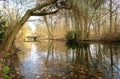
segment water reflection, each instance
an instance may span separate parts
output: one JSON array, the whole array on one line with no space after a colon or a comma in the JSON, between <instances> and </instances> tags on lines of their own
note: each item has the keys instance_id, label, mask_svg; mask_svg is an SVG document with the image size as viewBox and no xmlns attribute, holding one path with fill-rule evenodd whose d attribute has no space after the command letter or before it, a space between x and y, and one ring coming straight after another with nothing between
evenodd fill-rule
<instances>
[{"instance_id":1,"label":"water reflection","mask_svg":"<svg viewBox=\"0 0 120 79\"><path fill-rule=\"evenodd\" d=\"M43 65L45 58L44 56L47 54L43 53L39 54L38 50L37 52L37 48L34 43L33 45L32 43L31 50L30 52L21 53L20 52L18 56L19 56L23 55L22 59L23 58L21 62L22 65L20 67L21 72L24 76L24 79L33 79L38 78L40 74L43 70L44 64Z\"/></svg>"},{"instance_id":2,"label":"water reflection","mask_svg":"<svg viewBox=\"0 0 120 79\"><path fill-rule=\"evenodd\" d=\"M23 64L20 67L21 73L25 76L24 79L93 79L91 78L98 79L120 79L120 45L114 44L96 44L82 43L72 42L74 43L69 42L65 43L66 42L48 41L43 41L39 43L32 43L31 46L31 51L26 51L23 53L19 53L18 56L21 64ZM25 51L25 48L24 49Z\"/></svg>"}]
</instances>

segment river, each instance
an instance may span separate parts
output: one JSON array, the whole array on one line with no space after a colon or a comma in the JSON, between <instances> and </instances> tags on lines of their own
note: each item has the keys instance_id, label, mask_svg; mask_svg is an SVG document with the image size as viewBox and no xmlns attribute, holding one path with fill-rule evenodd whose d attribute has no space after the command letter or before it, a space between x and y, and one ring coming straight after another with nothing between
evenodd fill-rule
<instances>
[{"instance_id":1,"label":"river","mask_svg":"<svg viewBox=\"0 0 120 79\"><path fill-rule=\"evenodd\" d=\"M120 44L116 43L107 44L103 43L86 43L68 42L58 41L54 41L44 40L46 41L34 42L25 42L17 43L17 45L16 46L23 51L18 52L17 54L19 62L18 61L19 65L18 64L17 68L19 71L24 77L23 79L120 79Z\"/></svg>"}]
</instances>

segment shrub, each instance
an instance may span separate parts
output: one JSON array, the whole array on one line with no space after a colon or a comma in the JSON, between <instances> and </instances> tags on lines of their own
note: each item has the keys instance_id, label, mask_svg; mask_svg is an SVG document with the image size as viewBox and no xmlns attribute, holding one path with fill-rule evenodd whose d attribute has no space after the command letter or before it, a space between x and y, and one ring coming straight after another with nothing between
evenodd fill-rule
<instances>
[{"instance_id":1,"label":"shrub","mask_svg":"<svg viewBox=\"0 0 120 79\"><path fill-rule=\"evenodd\" d=\"M76 32L71 30L72 31L68 31L66 35L66 39L69 40L76 40Z\"/></svg>"}]
</instances>

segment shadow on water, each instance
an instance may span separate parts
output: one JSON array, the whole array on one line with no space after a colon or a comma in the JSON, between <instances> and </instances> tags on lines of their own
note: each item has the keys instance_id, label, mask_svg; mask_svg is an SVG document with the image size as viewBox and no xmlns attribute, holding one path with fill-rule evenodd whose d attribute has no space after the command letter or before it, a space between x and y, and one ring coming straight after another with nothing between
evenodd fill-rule
<instances>
[{"instance_id":1,"label":"shadow on water","mask_svg":"<svg viewBox=\"0 0 120 79\"><path fill-rule=\"evenodd\" d=\"M19 53L18 54L19 61L21 64L19 68L21 73L24 75L24 79L120 79L120 45L114 44L95 44L83 43L79 43L75 41L66 42L54 41L41 41L43 42L31 43L33 44L28 43L24 45L23 46L23 52ZM21 44L20 46L22 46ZM30 45L27 45L28 44Z\"/></svg>"}]
</instances>

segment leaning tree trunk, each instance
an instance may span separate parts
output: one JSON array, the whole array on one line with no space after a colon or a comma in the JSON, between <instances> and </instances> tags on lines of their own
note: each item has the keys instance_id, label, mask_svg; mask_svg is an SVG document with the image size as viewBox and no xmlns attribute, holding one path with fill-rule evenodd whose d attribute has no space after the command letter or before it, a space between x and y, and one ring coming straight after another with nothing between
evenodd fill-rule
<instances>
[{"instance_id":1,"label":"leaning tree trunk","mask_svg":"<svg viewBox=\"0 0 120 79\"><path fill-rule=\"evenodd\" d=\"M15 25L16 27L15 26L14 31L12 31L10 35L6 38L9 38L7 39L5 45L4 43L3 49L6 51L8 51L10 47L12 44L12 43L14 40L17 34L23 25L28 19L30 16L31 11L29 10L28 10L21 20Z\"/></svg>"},{"instance_id":2,"label":"leaning tree trunk","mask_svg":"<svg viewBox=\"0 0 120 79\"><path fill-rule=\"evenodd\" d=\"M8 51L10 47L12 44L12 43L14 40L17 34L23 25L28 19L32 14L33 16L33 13L37 10L39 10L44 7L54 3L57 1L55 0L49 0L49 1L38 6L34 8L27 10L25 14L18 23L16 23L14 30L15 31L11 31L11 33L7 38L9 39L6 40L4 45L3 48L4 51ZM45 15L45 13L40 14L43 15Z\"/></svg>"}]
</instances>

